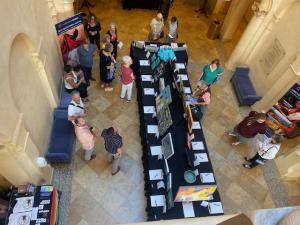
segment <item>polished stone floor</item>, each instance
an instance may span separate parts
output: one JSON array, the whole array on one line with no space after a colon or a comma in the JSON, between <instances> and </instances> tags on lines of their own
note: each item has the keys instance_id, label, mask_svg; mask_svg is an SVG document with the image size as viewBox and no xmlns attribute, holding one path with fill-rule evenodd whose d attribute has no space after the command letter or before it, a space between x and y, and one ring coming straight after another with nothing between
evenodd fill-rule
<instances>
[{"instance_id":1,"label":"polished stone floor","mask_svg":"<svg viewBox=\"0 0 300 225\"><path fill-rule=\"evenodd\" d=\"M119 99L120 89L120 84L115 80L113 92L104 92L97 82L93 82L89 91L90 101L87 105L88 121L100 131L104 128L111 126L114 120L123 135L125 153L122 159L120 172L112 177L110 173L110 166L107 161L103 145L103 141L100 137L96 146L97 159L89 162L83 161L83 153L78 145L76 149L71 197L70 225L106 225L146 221L144 190L141 157L142 153L139 134L139 123L136 98L136 90L133 91L133 100L130 104ZM263 172L260 167L250 170L242 168L243 157L251 153L251 145L232 148L231 140L225 133L234 126L248 112L250 108L239 108L229 80L232 72L225 71L222 80L212 88L213 97L212 102L203 121L204 131L224 208L226 214L234 213L262 208L269 208L275 206L268 186L264 178ZM179 42L186 42L188 46L189 61L188 72L194 87L203 65L208 63L214 58L219 57L224 64L237 40L224 43L207 39L206 34L211 19L203 17L198 18L194 12L196 0L177 0L170 12L170 16L176 15L179 20ZM129 11L122 9L120 0L100 0L92 10L99 18L103 29L101 33L103 34L107 31L109 22L113 21L117 24L119 39L125 44L119 52L118 61L124 55L129 54L129 47L132 40L142 40L147 37L150 20L155 16L155 12L150 10L133 9ZM93 72L95 78L99 80L99 58L96 54ZM236 34L234 39L238 39L240 34Z\"/></svg>"}]
</instances>

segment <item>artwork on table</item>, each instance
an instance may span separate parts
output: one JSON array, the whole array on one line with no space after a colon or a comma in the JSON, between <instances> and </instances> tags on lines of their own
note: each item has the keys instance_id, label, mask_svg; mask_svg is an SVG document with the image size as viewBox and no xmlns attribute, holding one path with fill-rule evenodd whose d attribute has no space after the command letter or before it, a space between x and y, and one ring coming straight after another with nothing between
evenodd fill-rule
<instances>
[{"instance_id":1,"label":"artwork on table","mask_svg":"<svg viewBox=\"0 0 300 225\"><path fill-rule=\"evenodd\" d=\"M165 87L156 98L156 104L157 112L159 112L164 106L168 106L172 101L171 90L170 91L170 87L169 85Z\"/></svg>"},{"instance_id":2,"label":"artwork on table","mask_svg":"<svg viewBox=\"0 0 300 225\"><path fill-rule=\"evenodd\" d=\"M300 84L296 82L289 90L267 113L268 117L267 122L268 126L273 130L273 132L282 134L289 138L292 138L300 135Z\"/></svg>"},{"instance_id":3,"label":"artwork on table","mask_svg":"<svg viewBox=\"0 0 300 225\"><path fill-rule=\"evenodd\" d=\"M213 193L216 191L217 187L216 185L197 185L193 186L180 186L177 193L175 198L175 202L182 202L201 201L205 201L212 200L213 198Z\"/></svg>"},{"instance_id":4,"label":"artwork on table","mask_svg":"<svg viewBox=\"0 0 300 225\"><path fill-rule=\"evenodd\" d=\"M161 136L164 134L173 123L170 111L168 106L164 106L157 112L158 128L160 137Z\"/></svg>"},{"instance_id":5,"label":"artwork on table","mask_svg":"<svg viewBox=\"0 0 300 225\"><path fill-rule=\"evenodd\" d=\"M158 57L154 60L153 62L151 57L151 68L153 72L156 68L157 68L161 61Z\"/></svg>"},{"instance_id":6,"label":"artwork on table","mask_svg":"<svg viewBox=\"0 0 300 225\"><path fill-rule=\"evenodd\" d=\"M162 146L163 154L165 159L169 159L174 153L174 149L173 144L172 137L171 133L168 133L162 140Z\"/></svg>"},{"instance_id":7,"label":"artwork on table","mask_svg":"<svg viewBox=\"0 0 300 225\"><path fill-rule=\"evenodd\" d=\"M165 68L164 64L165 63L161 62L157 65L156 69L153 70L153 77L154 81L158 81L159 78L164 74Z\"/></svg>"},{"instance_id":8,"label":"artwork on table","mask_svg":"<svg viewBox=\"0 0 300 225\"><path fill-rule=\"evenodd\" d=\"M167 210L168 210L174 207L174 199L172 189L171 189L169 190L168 191L166 196L167 206Z\"/></svg>"},{"instance_id":9,"label":"artwork on table","mask_svg":"<svg viewBox=\"0 0 300 225\"><path fill-rule=\"evenodd\" d=\"M190 105L186 105L185 109L187 110L185 110L186 116L188 127L189 134L190 133L192 133L193 126L194 122L193 117L191 110Z\"/></svg>"}]
</instances>

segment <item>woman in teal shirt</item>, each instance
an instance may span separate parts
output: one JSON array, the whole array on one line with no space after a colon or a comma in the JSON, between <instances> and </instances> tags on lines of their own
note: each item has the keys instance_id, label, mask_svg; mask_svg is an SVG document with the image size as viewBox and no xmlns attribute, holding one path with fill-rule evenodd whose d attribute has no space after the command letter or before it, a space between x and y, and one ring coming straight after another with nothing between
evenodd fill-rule
<instances>
[{"instance_id":1,"label":"woman in teal shirt","mask_svg":"<svg viewBox=\"0 0 300 225\"><path fill-rule=\"evenodd\" d=\"M223 73L223 69L220 67L220 63L219 59L214 59L211 63L204 66L201 79L199 80L203 80L205 84L209 86L215 83L219 80L220 77L219 76Z\"/></svg>"}]
</instances>

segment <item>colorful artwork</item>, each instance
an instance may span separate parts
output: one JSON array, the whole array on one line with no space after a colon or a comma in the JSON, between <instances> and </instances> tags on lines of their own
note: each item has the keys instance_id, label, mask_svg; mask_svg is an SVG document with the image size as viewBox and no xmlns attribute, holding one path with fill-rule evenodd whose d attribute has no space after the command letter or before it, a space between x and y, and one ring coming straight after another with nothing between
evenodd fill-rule
<instances>
[{"instance_id":1,"label":"colorful artwork","mask_svg":"<svg viewBox=\"0 0 300 225\"><path fill-rule=\"evenodd\" d=\"M169 85L164 89L160 93L156 98L156 104L157 112L159 112L164 106L168 106L172 101L171 90L170 91L170 87Z\"/></svg>"},{"instance_id":2,"label":"colorful artwork","mask_svg":"<svg viewBox=\"0 0 300 225\"><path fill-rule=\"evenodd\" d=\"M82 44L86 38L84 30L83 21L83 13L80 13L75 15L56 24L55 25L59 43L63 57L65 63L66 63L68 56L69 52L76 48Z\"/></svg>"},{"instance_id":3,"label":"colorful artwork","mask_svg":"<svg viewBox=\"0 0 300 225\"><path fill-rule=\"evenodd\" d=\"M187 122L188 124L188 129L189 133L192 133L193 125L194 122L193 117L191 110L190 105L187 105L185 108Z\"/></svg>"},{"instance_id":4,"label":"colorful artwork","mask_svg":"<svg viewBox=\"0 0 300 225\"><path fill-rule=\"evenodd\" d=\"M167 159L171 157L174 153L174 149L172 140L172 136L171 133L168 133L162 140L162 147L164 158Z\"/></svg>"},{"instance_id":5,"label":"colorful artwork","mask_svg":"<svg viewBox=\"0 0 300 225\"><path fill-rule=\"evenodd\" d=\"M300 84L296 83L267 113L268 117L267 124L274 132L282 134L289 138L292 138L296 136L300 135Z\"/></svg>"},{"instance_id":6,"label":"colorful artwork","mask_svg":"<svg viewBox=\"0 0 300 225\"><path fill-rule=\"evenodd\" d=\"M199 201L203 201L212 200L213 198L212 194L216 191L217 187L218 186L212 185L199 185L195 186L180 186L174 201L177 202L186 202Z\"/></svg>"},{"instance_id":7,"label":"colorful artwork","mask_svg":"<svg viewBox=\"0 0 300 225\"><path fill-rule=\"evenodd\" d=\"M162 136L168 129L173 123L170 111L168 105L165 105L158 111L157 112L158 127L159 131L159 135Z\"/></svg>"}]
</instances>

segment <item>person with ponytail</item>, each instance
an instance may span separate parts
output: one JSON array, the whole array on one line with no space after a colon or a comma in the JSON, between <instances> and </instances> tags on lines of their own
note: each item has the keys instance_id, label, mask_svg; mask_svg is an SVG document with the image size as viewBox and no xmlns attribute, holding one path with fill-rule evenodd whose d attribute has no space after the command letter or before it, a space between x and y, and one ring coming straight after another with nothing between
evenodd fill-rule
<instances>
[{"instance_id":1,"label":"person with ponytail","mask_svg":"<svg viewBox=\"0 0 300 225\"><path fill-rule=\"evenodd\" d=\"M265 124L266 118L266 114L253 111L251 111L247 117L246 117L236 126L235 127L233 131L228 133L231 136L235 137L236 141L231 144L235 146L240 144L245 143L250 139L255 137L258 134L264 134L266 130L266 122Z\"/></svg>"}]
</instances>

